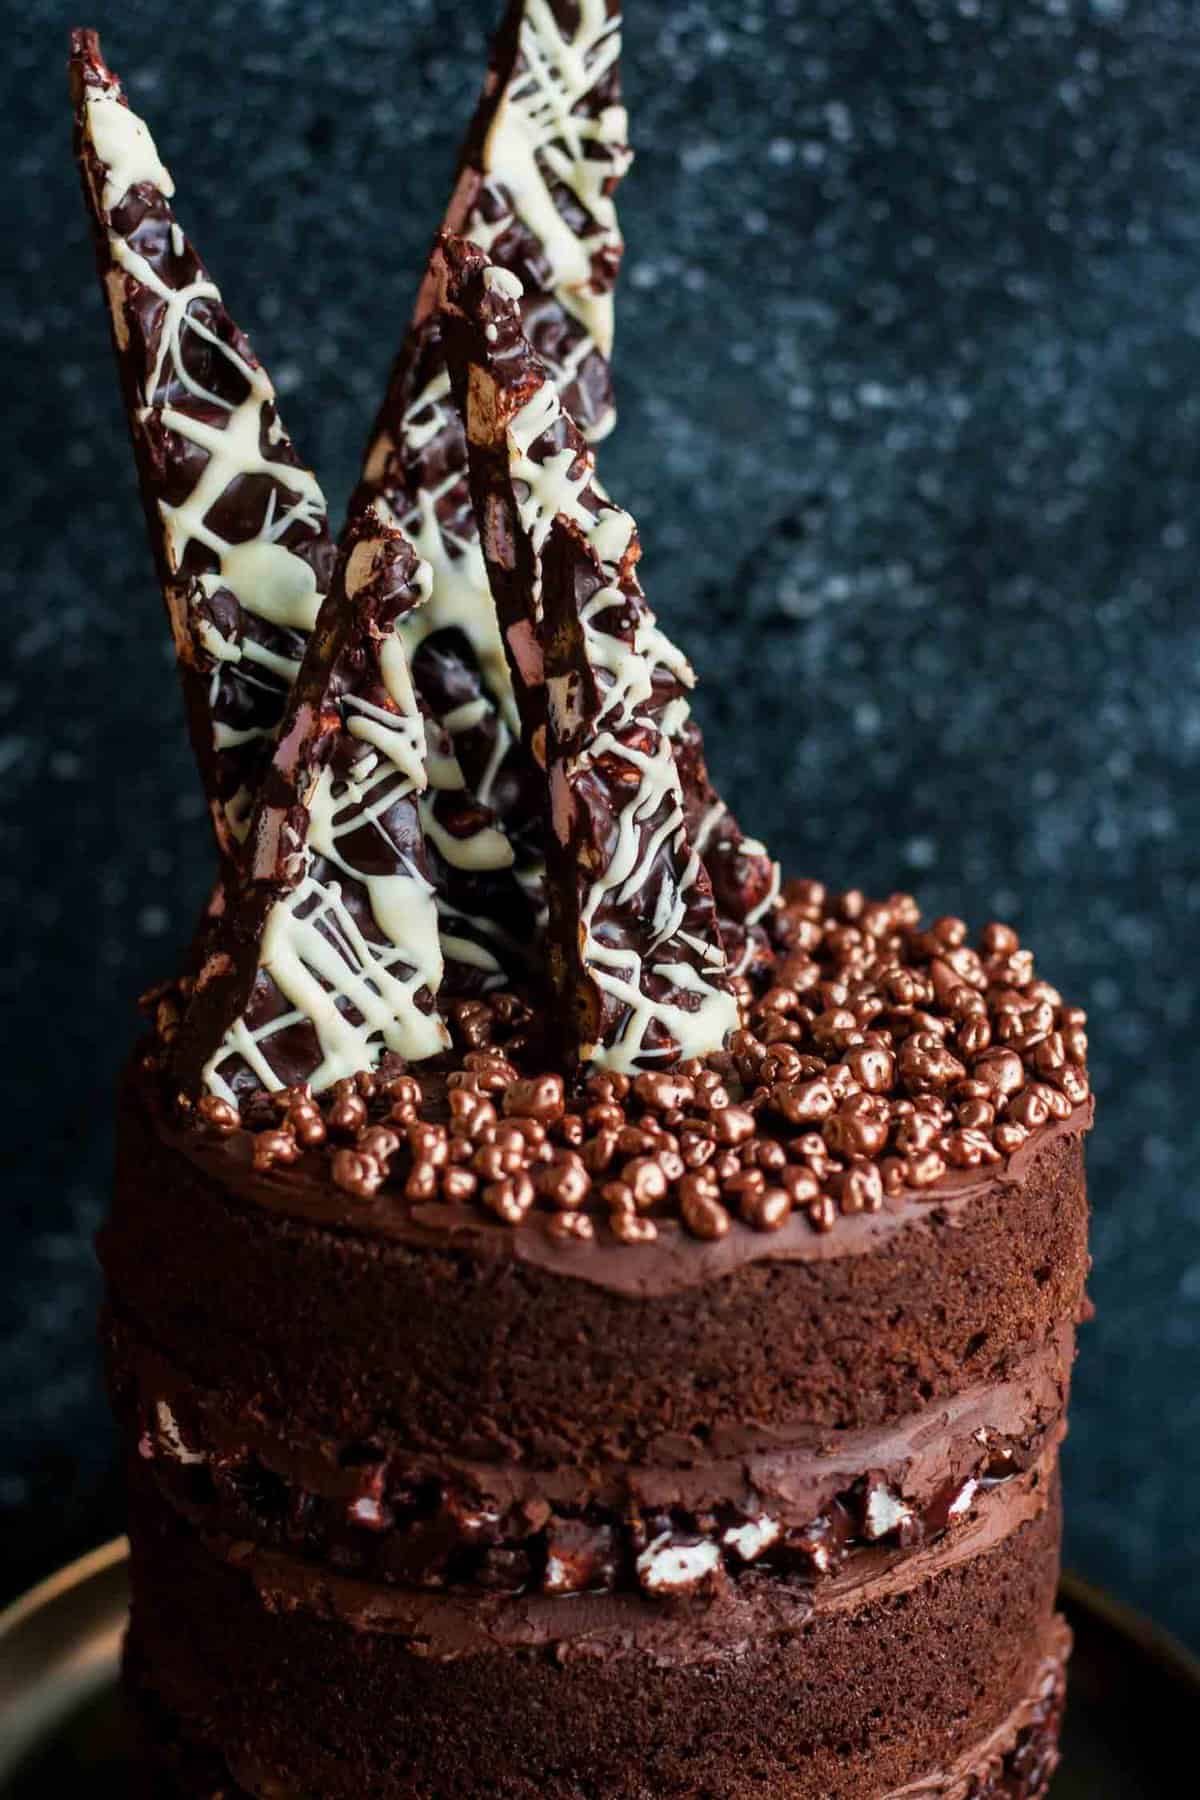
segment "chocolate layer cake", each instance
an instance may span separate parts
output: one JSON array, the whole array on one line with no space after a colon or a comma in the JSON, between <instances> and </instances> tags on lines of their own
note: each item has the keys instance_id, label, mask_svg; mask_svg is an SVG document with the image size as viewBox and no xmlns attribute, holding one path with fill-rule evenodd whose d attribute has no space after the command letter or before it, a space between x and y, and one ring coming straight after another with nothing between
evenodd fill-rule
<instances>
[{"instance_id":1,"label":"chocolate layer cake","mask_svg":"<svg viewBox=\"0 0 1200 1800\"><path fill-rule=\"evenodd\" d=\"M659 624L637 577L638 528L601 485L594 446L611 426L612 294L621 248L612 195L628 163L613 0L513 0L341 539L279 419L270 382L173 212L173 182L88 32L72 43L77 142L149 526L213 826L218 876L185 969L146 998L149 1029L122 1084L114 1210L103 1235L106 1355L129 1471L134 1600L125 1676L149 1794L545 1800L1043 1796L1055 1765L1068 1641L1054 1610L1060 1531L1058 1455L1088 1263L1082 1139L1091 1121L1084 1016L1040 978L1011 928L921 919L916 902L786 882L714 791L689 703L693 672Z\"/></svg>"}]
</instances>

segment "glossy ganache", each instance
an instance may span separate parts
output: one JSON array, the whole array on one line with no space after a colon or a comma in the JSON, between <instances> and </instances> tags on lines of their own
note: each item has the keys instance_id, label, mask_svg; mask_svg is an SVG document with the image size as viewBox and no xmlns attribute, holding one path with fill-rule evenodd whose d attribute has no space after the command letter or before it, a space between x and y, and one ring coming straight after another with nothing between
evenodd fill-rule
<instances>
[{"instance_id":1,"label":"glossy ganache","mask_svg":"<svg viewBox=\"0 0 1200 1800\"><path fill-rule=\"evenodd\" d=\"M130 1068L122 1103L117 1197L101 1249L110 1284L105 1341L133 1492L136 1602L127 1667L148 1743L180 1793L213 1766L250 1794L754 1795L1041 1795L1053 1764L1066 1640L1052 1613L1059 1544L1057 1458L1087 1267L1082 1138L1089 1124L1082 1017L1038 978L1012 933L992 926L974 948L955 919L923 927L907 897L881 904L793 882L773 923L773 962L728 1052L640 1077L568 1077L546 1065L543 1018L529 996L505 994L450 1009L454 1045L437 1068L380 1072L319 1100L296 1088L231 1109L182 1103L164 1074L175 1013L170 992L152 999L156 1031Z\"/></svg>"}]
</instances>

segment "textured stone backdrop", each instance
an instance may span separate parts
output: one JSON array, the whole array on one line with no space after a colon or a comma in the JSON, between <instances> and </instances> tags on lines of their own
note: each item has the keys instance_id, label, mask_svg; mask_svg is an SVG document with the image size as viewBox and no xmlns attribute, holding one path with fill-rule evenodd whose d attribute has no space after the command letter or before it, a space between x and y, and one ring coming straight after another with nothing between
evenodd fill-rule
<instances>
[{"instance_id":1,"label":"textured stone backdrop","mask_svg":"<svg viewBox=\"0 0 1200 1800\"><path fill-rule=\"evenodd\" d=\"M642 520L649 594L698 663L715 764L740 812L799 871L880 891L912 885L933 909L1013 920L1037 947L1044 971L1090 1009L1101 1120L1092 1145L1098 1321L1085 1335L1069 1452L1071 1559L1200 1643L1194 1512L1200 1472L1200 1190L1196 1168L1200 639L1194 585L1200 512L1200 12L1186 0L630 0L628 88L639 160L623 197L629 252L619 311L620 431L606 454L606 479ZM97 1286L89 1242L105 1201L113 1076L135 1030L132 996L171 964L209 875L206 835L140 522L70 158L63 66L67 17L57 0L28 0L7 35L0 131L5 200L0 387L7 415L0 453L0 903L3 907L4 1120L12 1156L3 1211L0 1497L14 1515L2 1538L7 1589L113 1528L119 1512L91 1342ZM275 376L295 439L341 505L478 83L491 0L97 0L91 15L176 174L180 209Z\"/></svg>"}]
</instances>

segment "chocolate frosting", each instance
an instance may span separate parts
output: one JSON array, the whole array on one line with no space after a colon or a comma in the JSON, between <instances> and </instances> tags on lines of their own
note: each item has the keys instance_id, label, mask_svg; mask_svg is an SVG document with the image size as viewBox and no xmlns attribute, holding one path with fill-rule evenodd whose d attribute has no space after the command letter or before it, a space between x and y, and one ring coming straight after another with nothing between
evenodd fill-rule
<instances>
[{"instance_id":1,"label":"chocolate frosting","mask_svg":"<svg viewBox=\"0 0 1200 1800\"><path fill-rule=\"evenodd\" d=\"M710 1458L664 1442L664 1465L534 1468L417 1453L382 1430L371 1445L291 1438L286 1420L272 1422L197 1387L117 1320L113 1327L113 1378L143 1461L151 1466L164 1496L198 1527L241 1535L365 1577L431 1589L529 1591L558 1595L635 1588L657 1603L722 1588L764 1568L819 1583L876 1563L876 1544L913 1552L995 1501L995 1489L1051 1452L1060 1438L1074 1334L1064 1329L1006 1380L983 1384L883 1427L820 1433L811 1428L718 1434Z\"/></svg>"},{"instance_id":2,"label":"chocolate frosting","mask_svg":"<svg viewBox=\"0 0 1200 1800\"><path fill-rule=\"evenodd\" d=\"M1041 1515L1057 1491L1054 1450L1028 1473L995 1490L962 1529L917 1552L881 1551L846 1575L814 1588L768 1579L727 1589L715 1605L702 1600L664 1607L649 1607L640 1594L577 1594L568 1603L553 1597L431 1594L356 1580L325 1568L313 1568L291 1556L210 1533L203 1537L209 1550L249 1575L266 1607L282 1611L298 1610L340 1621L356 1630L403 1636L412 1655L444 1661L489 1651L552 1648L557 1661L635 1655L654 1661L695 1665L732 1656L766 1635L799 1628L812 1614L844 1611L910 1591L944 1570L988 1553L1026 1523Z\"/></svg>"},{"instance_id":3,"label":"chocolate frosting","mask_svg":"<svg viewBox=\"0 0 1200 1800\"><path fill-rule=\"evenodd\" d=\"M254 1166L252 1133L242 1131L217 1141L190 1122L179 1122L168 1114L155 1072L143 1069L136 1079L162 1139L244 1203L281 1216L428 1249L462 1249L483 1257L507 1257L633 1298L650 1298L702 1286L757 1261L818 1262L870 1254L899 1230L925 1231L931 1223L952 1225L975 1200L1019 1184L1032 1161L1052 1143L1082 1137L1091 1127L1094 1103L1090 1098L1064 1120L1051 1120L1034 1132L999 1168L947 1172L932 1188L886 1196L879 1210L841 1218L835 1233L815 1234L804 1215L794 1215L777 1231L764 1235L735 1220L726 1236L710 1241L695 1239L673 1220L662 1221L655 1241L632 1250L617 1240L561 1241L547 1233L540 1221L531 1219L515 1227L491 1220L477 1208L434 1200L398 1205L394 1193L358 1198L300 1166L259 1171Z\"/></svg>"}]
</instances>

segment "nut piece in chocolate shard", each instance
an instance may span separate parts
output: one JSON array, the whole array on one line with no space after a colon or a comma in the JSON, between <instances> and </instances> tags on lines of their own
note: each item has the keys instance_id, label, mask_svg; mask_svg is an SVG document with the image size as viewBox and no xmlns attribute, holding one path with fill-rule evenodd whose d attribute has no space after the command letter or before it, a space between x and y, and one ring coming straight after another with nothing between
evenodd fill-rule
<instances>
[{"instance_id":1,"label":"nut piece in chocolate shard","mask_svg":"<svg viewBox=\"0 0 1200 1800\"><path fill-rule=\"evenodd\" d=\"M76 143L152 546L175 641L191 731L226 876L231 873L297 672L332 572L334 556L321 489L310 471L301 466L277 414L273 385L223 304L219 290L176 220L169 201L175 189L145 125L128 107L117 78L105 67L95 32L72 33L71 84L76 111Z\"/></svg>"},{"instance_id":2,"label":"nut piece in chocolate shard","mask_svg":"<svg viewBox=\"0 0 1200 1800\"><path fill-rule=\"evenodd\" d=\"M174 1071L184 1091L236 1100L249 1091L308 1083L314 1093L376 1065L387 1051L414 1061L439 1053L450 1041L435 1004L443 973L437 911L426 858L418 804L427 782L425 723L413 689L398 624L428 593L428 572L401 533L368 512L348 538L302 666L253 820L242 879L213 933L192 999L173 1043Z\"/></svg>"},{"instance_id":3,"label":"nut piece in chocolate shard","mask_svg":"<svg viewBox=\"0 0 1200 1800\"><path fill-rule=\"evenodd\" d=\"M547 840L550 971L574 1036L568 1048L585 1062L625 1069L716 1050L739 1024L707 875L688 837L673 737L686 713L690 668L659 628L635 575L640 549L635 524L595 483L593 455L563 408L553 379L534 354L522 330L517 279L461 240L444 241L447 346L454 384L464 410L481 536L530 745L546 766L551 822Z\"/></svg>"},{"instance_id":4,"label":"nut piece in chocolate shard","mask_svg":"<svg viewBox=\"0 0 1200 1800\"><path fill-rule=\"evenodd\" d=\"M618 585L638 611L636 638L649 690L638 704L672 740L690 837L718 894L716 911L739 973L765 968L771 953L763 921L778 901L779 870L761 844L745 837L709 779L701 734L690 716L688 692L696 679L686 659L658 626L635 578L641 547L633 520L610 500L596 479L593 455L561 401L557 386L530 344L521 319L519 282L464 240L444 237L434 263L443 296L443 336L456 398L463 412L467 432L472 490L486 563L528 746L543 761L546 724L544 614L545 565L557 526L589 541L606 583ZM632 679L632 663L621 679Z\"/></svg>"},{"instance_id":5,"label":"nut piece in chocolate shard","mask_svg":"<svg viewBox=\"0 0 1200 1800\"><path fill-rule=\"evenodd\" d=\"M564 401L590 439L602 436L614 421L611 380L612 294L623 249L612 194L631 160L620 93L621 12L613 0L513 0L497 35L484 90L462 148L443 227L472 239L522 279L526 330L563 389ZM370 440L352 513L373 500L385 506L430 564L434 581L428 605L411 622L410 656L417 691L452 736L469 794L493 810L513 844L519 878L537 906L541 890L540 784L525 748L480 549L468 484L466 447L442 352L433 283L426 277Z\"/></svg>"},{"instance_id":6,"label":"nut piece in chocolate shard","mask_svg":"<svg viewBox=\"0 0 1200 1800\"><path fill-rule=\"evenodd\" d=\"M613 195L632 161L620 82L622 8L614 0L512 0L493 49L489 78L466 142L444 228L472 241L522 281L525 331L552 374L565 405L592 442L607 434L615 423L609 367L614 333L613 292L624 250Z\"/></svg>"}]
</instances>

